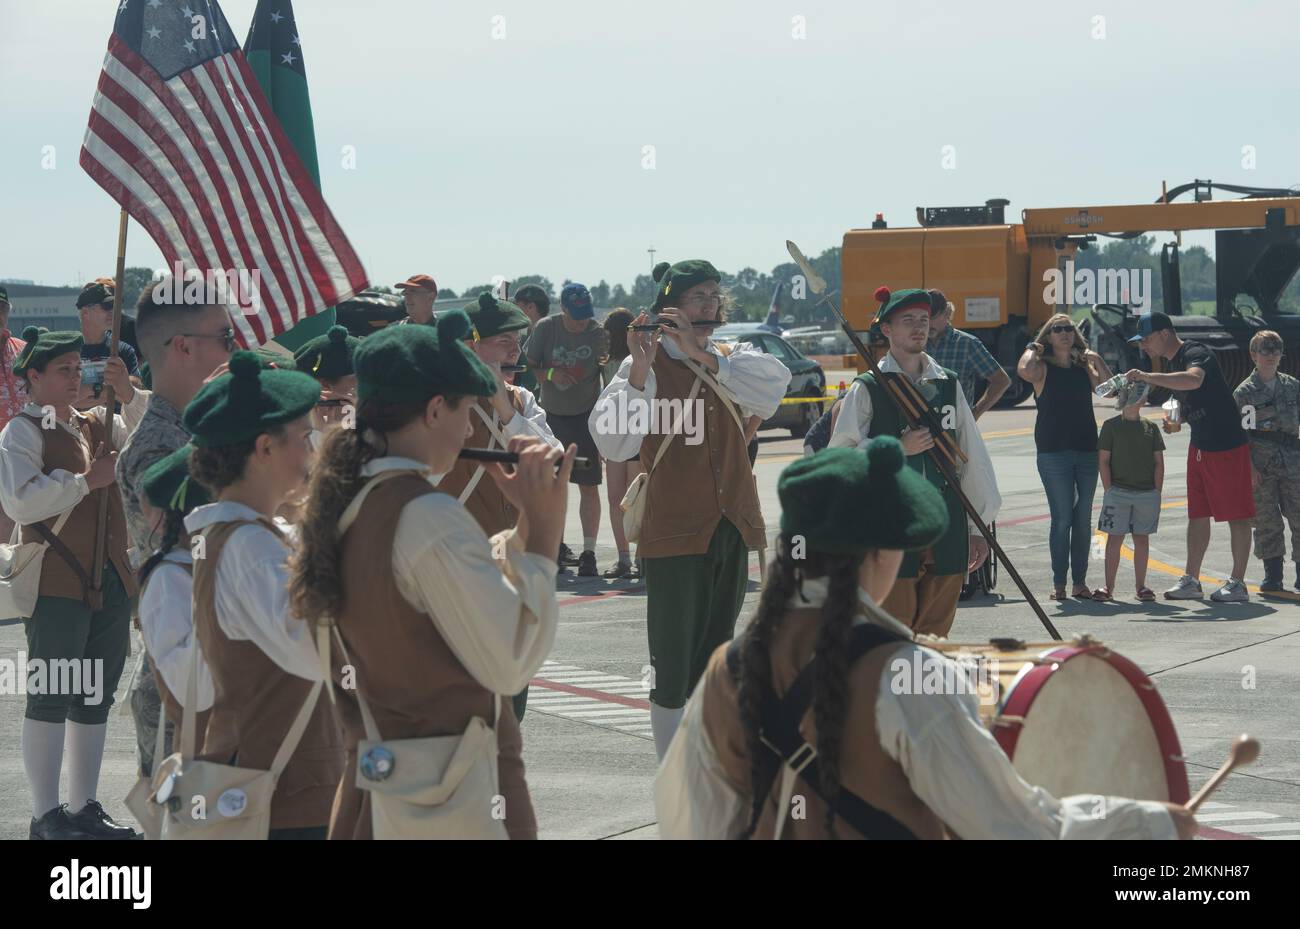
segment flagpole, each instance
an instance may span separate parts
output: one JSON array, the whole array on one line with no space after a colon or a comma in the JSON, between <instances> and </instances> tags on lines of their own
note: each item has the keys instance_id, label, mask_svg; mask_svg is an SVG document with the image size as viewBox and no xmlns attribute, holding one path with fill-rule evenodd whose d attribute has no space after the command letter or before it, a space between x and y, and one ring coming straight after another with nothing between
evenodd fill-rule
<instances>
[{"instance_id":1,"label":"flagpole","mask_svg":"<svg viewBox=\"0 0 1300 929\"><path fill-rule=\"evenodd\" d=\"M122 320L122 307L124 292L125 253L128 225L128 214L124 208L120 212L109 358L117 358ZM92 587L95 592L102 592L103 570L106 555L106 538L108 523L109 488L105 487L101 494L97 513L92 578ZM116 393L112 385L106 384L103 392L105 433L103 454L107 455L114 451L113 425L116 402Z\"/></svg>"}]
</instances>

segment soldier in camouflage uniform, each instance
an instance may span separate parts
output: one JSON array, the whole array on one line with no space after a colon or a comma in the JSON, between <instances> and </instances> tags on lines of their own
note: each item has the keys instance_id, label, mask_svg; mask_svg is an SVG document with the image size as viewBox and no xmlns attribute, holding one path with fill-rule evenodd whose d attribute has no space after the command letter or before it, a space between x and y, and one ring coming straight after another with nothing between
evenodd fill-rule
<instances>
[{"instance_id":1,"label":"soldier in camouflage uniform","mask_svg":"<svg viewBox=\"0 0 1300 929\"><path fill-rule=\"evenodd\" d=\"M1300 380L1278 371L1284 344L1277 333L1265 329L1251 339L1250 349L1256 370L1234 390L1234 397L1242 412L1243 424L1249 434L1252 465L1257 475L1254 495L1257 514L1255 520L1255 555L1264 562L1265 578L1260 591L1280 591L1284 589L1283 562L1286 552L1283 520L1290 524L1293 562L1300 558L1300 481L1295 476L1300 473ZM1300 590L1300 571L1298 567L1295 587Z\"/></svg>"}]
</instances>

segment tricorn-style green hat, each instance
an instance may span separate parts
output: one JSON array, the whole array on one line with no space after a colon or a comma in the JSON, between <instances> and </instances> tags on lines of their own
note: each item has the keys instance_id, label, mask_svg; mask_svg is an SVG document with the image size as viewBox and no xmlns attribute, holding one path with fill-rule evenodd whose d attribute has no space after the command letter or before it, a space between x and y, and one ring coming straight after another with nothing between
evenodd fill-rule
<instances>
[{"instance_id":1,"label":"tricorn-style green hat","mask_svg":"<svg viewBox=\"0 0 1300 929\"><path fill-rule=\"evenodd\" d=\"M657 311L663 307L675 305L676 298L690 288L706 281L721 282L721 275L711 263L702 259L692 259L671 264L663 261L654 267L652 275L656 283L655 300L652 306L652 311Z\"/></svg>"},{"instance_id":2,"label":"tricorn-style green hat","mask_svg":"<svg viewBox=\"0 0 1300 929\"><path fill-rule=\"evenodd\" d=\"M12 366L12 372L16 376L25 378L29 369L42 370L50 360L61 355L72 352L80 352L84 343L81 333L76 331L51 331L34 326L30 326L23 329L22 338L27 344Z\"/></svg>"},{"instance_id":3,"label":"tricorn-style green hat","mask_svg":"<svg viewBox=\"0 0 1300 929\"><path fill-rule=\"evenodd\" d=\"M781 532L788 537L802 535L807 549L834 554L856 554L872 549L917 550L933 544L946 532L949 522L946 505L940 493L917 471L907 466L901 443L893 437L880 436L867 445L865 455L861 449L829 448L793 462L779 475L777 489L782 509Z\"/></svg>"},{"instance_id":4,"label":"tricorn-style green hat","mask_svg":"<svg viewBox=\"0 0 1300 929\"><path fill-rule=\"evenodd\" d=\"M353 355L361 340L349 334L347 329L339 324L330 328L326 334L305 342L294 355L294 363L297 370L309 374L318 380L333 380L354 374Z\"/></svg>"},{"instance_id":5,"label":"tricorn-style green hat","mask_svg":"<svg viewBox=\"0 0 1300 929\"><path fill-rule=\"evenodd\" d=\"M203 386L184 411L183 424L191 434L193 444L200 448L234 445L301 417L314 408L320 397L321 386L310 377L297 371L265 368L254 352L240 351L231 356L228 372Z\"/></svg>"},{"instance_id":6,"label":"tricorn-style green hat","mask_svg":"<svg viewBox=\"0 0 1300 929\"><path fill-rule=\"evenodd\" d=\"M890 315L899 310L916 306L925 308L928 314L932 309L932 301L929 291L921 289L912 288L894 291L882 286L875 291L874 297L881 304L874 321L880 323L886 321Z\"/></svg>"},{"instance_id":7,"label":"tricorn-style green hat","mask_svg":"<svg viewBox=\"0 0 1300 929\"><path fill-rule=\"evenodd\" d=\"M145 471L141 480L141 487L148 502L159 510L172 510L183 515L198 507L212 502L212 498L207 489L190 475L189 464L194 446L188 444L156 462Z\"/></svg>"},{"instance_id":8,"label":"tricorn-style green hat","mask_svg":"<svg viewBox=\"0 0 1300 929\"><path fill-rule=\"evenodd\" d=\"M483 292L478 297L476 303L466 306L465 311L471 320L472 328L471 338L484 339L506 332L524 330L530 326L528 318L516 305L508 301L499 300L489 292Z\"/></svg>"},{"instance_id":9,"label":"tricorn-style green hat","mask_svg":"<svg viewBox=\"0 0 1300 929\"><path fill-rule=\"evenodd\" d=\"M358 378L357 395L361 402L372 400L393 403L417 403L426 401L439 394L448 395L491 396L497 389L495 375L462 341L469 337L471 326L469 318L461 309L439 314L435 326L390 326L364 339L354 354L354 366Z\"/></svg>"}]
</instances>

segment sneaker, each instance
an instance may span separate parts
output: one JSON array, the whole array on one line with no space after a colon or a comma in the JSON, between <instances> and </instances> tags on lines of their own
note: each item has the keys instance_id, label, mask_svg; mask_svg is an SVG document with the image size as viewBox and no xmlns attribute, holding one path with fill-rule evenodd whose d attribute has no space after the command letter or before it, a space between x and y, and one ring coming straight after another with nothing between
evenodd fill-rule
<instances>
[{"instance_id":1,"label":"sneaker","mask_svg":"<svg viewBox=\"0 0 1300 929\"><path fill-rule=\"evenodd\" d=\"M603 572L601 576L608 579L626 579L632 577L633 573L632 565L628 562L618 561L616 565Z\"/></svg>"},{"instance_id":2,"label":"sneaker","mask_svg":"<svg viewBox=\"0 0 1300 929\"><path fill-rule=\"evenodd\" d=\"M562 542L557 560L557 564L562 567L578 565L579 561L570 548Z\"/></svg>"},{"instance_id":3,"label":"sneaker","mask_svg":"<svg viewBox=\"0 0 1300 929\"><path fill-rule=\"evenodd\" d=\"M118 824L110 818L99 802L92 799L78 812L69 816L69 820L78 828L94 839L109 840L142 840L143 836L130 827Z\"/></svg>"},{"instance_id":4,"label":"sneaker","mask_svg":"<svg viewBox=\"0 0 1300 929\"><path fill-rule=\"evenodd\" d=\"M1244 602L1250 599L1249 594L1243 582L1236 579L1231 579L1211 595L1211 600L1218 602Z\"/></svg>"},{"instance_id":5,"label":"sneaker","mask_svg":"<svg viewBox=\"0 0 1300 929\"><path fill-rule=\"evenodd\" d=\"M1164 598L1173 600L1182 599L1202 599L1204 595L1199 580L1188 575L1183 575L1176 586L1164 592Z\"/></svg>"},{"instance_id":6,"label":"sneaker","mask_svg":"<svg viewBox=\"0 0 1300 929\"><path fill-rule=\"evenodd\" d=\"M597 566L594 551L583 551L577 561L579 577L594 577L598 576Z\"/></svg>"},{"instance_id":7,"label":"sneaker","mask_svg":"<svg viewBox=\"0 0 1300 929\"><path fill-rule=\"evenodd\" d=\"M49 811L38 819L31 819L29 834L29 840L88 840L96 837L79 827L68 814L66 803Z\"/></svg>"}]
</instances>

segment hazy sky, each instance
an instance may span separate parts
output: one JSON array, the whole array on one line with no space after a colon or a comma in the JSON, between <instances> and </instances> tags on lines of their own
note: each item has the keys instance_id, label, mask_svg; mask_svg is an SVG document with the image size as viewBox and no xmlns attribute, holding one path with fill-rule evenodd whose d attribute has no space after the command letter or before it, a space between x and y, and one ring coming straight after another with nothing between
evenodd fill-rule
<instances>
[{"instance_id":1,"label":"hazy sky","mask_svg":"<svg viewBox=\"0 0 1300 929\"><path fill-rule=\"evenodd\" d=\"M1097 0L1093 3L757 0L614 2L524 0L299 0L294 5L311 89L324 194L375 283L389 284L421 271L458 290L500 274L628 283L650 266L649 246L664 260L703 257L732 272L747 265L766 271L785 259L786 237L816 254L882 211L892 225L913 225L916 205L977 205L994 196L1011 199L1010 216L1027 207L1090 206L1155 200L1163 178L1172 186L1198 177L1267 187L1300 184L1300 129L1295 110L1294 45L1300 10L1294 0L1242 3ZM117 206L78 167L78 155L117 0L0 0L0 275L62 285L113 272ZM161 255L133 222L127 263L158 267ZM256 0L226 0L220 5L242 41ZM42 170L42 147L55 146L56 169ZM355 145L356 168L343 169L342 150ZM1243 146L1254 146L1255 170L1243 169ZM956 167L944 168L944 146L953 146ZM654 168L647 170L644 146L654 146Z\"/></svg>"}]
</instances>

